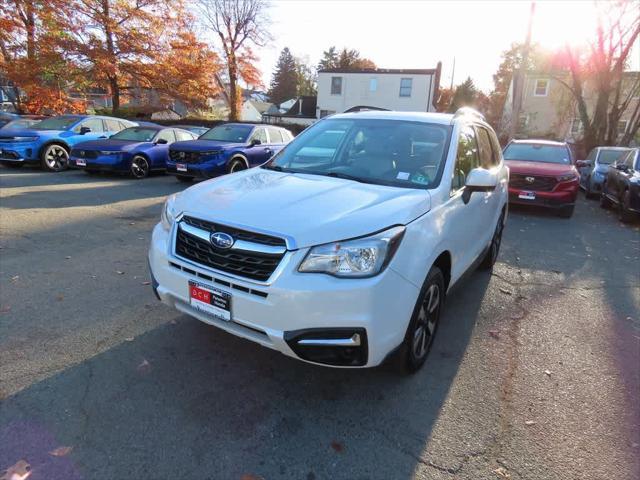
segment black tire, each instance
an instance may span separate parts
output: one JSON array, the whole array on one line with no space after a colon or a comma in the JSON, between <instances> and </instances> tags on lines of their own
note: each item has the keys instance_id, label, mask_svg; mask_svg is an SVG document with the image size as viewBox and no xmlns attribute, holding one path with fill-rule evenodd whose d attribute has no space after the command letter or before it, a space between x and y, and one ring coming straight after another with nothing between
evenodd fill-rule
<instances>
[{"instance_id":1,"label":"black tire","mask_svg":"<svg viewBox=\"0 0 640 480\"><path fill-rule=\"evenodd\" d=\"M1 162L1 164L6 167L15 169L23 167L24 163L20 162L4 161Z\"/></svg>"},{"instance_id":2,"label":"black tire","mask_svg":"<svg viewBox=\"0 0 640 480\"><path fill-rule=\"evenodd\" d=\"M619 219L624 223L629 223L633 221L635 217L634 213L630 209L630 190L625 190L622 197L619 208Z\"/></svg>"},{"instance_id":3,"label":"black tire","mask_svg":"<svg viewBox=\"0 0 640 480\"><path fill-rule=\"evenodd\" d=\"M141 155L135 155L132 160L130 168L130 175L134 178L140 180L148 177L150 172L150 166L149 162L147 158Z\"/></svg>"},{"instance_id":4,"label":"black tire","mask_svg":"<svg viewBox=\"0 0 640 480\"><path fill-rule=\"evenodd\" d=\"M177 175L176 177L178 181L186 183L190 183L193 181L193 177L181 175Z\"/></svg>"},{"instance_id":5,"label":"black tire","mask_svg":"<svg viewBox=\"0 0 640 480\"><path fill-rule=\"evenodd\" d=\"M563 218L571 218L573 215L575 207L574 205L569 205L571 206L567 206L561 207L558 211L558 216L562 217Z\"/></svg>"},{"instance_id":6,"label":"black tire","mask_svg":"<svg viewBox=\"0 0 640 480\"><path fill-rule=\"evenodd\" d=\"M233 173L247 169L247 165L246 164L243 160L239 158L234 158L230 163L228 167L228 171L229 173Z\"/></svg>"},{"instance_id":7,"label":"black tire","mask_svg":"<svg viewBox=\"0 0 640 480\"><path fill-rule=\"evenodd\" d=\"M591 181L589 177L586 182L585 191L585 197L586 199L590 199L594 198L594 195L592 191L591 190Z\"/></svg>"},{"instance_id":8,"label":"black tire","mask_svg":"<svg viewBox=\"0 0 640 480\"><path fill-rule=\"evenodd\" d=\"M430 270L419 295L400 351L399 359L402 371L406 373L415 373L424 365L431 348L438 329L441 311L443 306L445 297L444 276L440 269L434 265Z\"/></svg>"},{"instance_id":9,"label":"black tire","mask_svg":"<svg viewBox=\"0 0 640 480\"><path fill-rule=\"evenodd\" d=\"M504 226L504 213L502 213L499 219L490 244L488 249L483 259L478 267L481 270L488 270L492 269L496 261L499 254Z\"/></svg>"},{"instance_id":10,"label":"black tire","mask_svg":"<svg viewBox=\"0 0 640 480\"><path fill-rule=\"evenodd\" d=\"M58 172L68 169L69 154L68 150L62 144L55 143L44 146L41 153L41 163L42 167L45 171Z\"/></svg>"},{"instance_id":11,"label":"black tire","mask_svg":"<svg viewBox=\"0 0 640 480\"><path fill-rule=\"evenodd\" d=\"M604 209L609 209L612 207L612 203L610 199L606 196L604 192L604 188L603 187L603 191L600 196L600 207Z\"/></svg>"}]
</instances>

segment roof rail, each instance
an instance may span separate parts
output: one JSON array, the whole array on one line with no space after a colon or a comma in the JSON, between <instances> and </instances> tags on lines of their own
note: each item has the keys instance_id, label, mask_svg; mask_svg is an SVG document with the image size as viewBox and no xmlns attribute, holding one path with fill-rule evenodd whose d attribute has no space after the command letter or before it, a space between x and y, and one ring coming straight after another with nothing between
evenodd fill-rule
<instances>
[{"instance_id":1,"label":"roof rail","mask_svg":"<svg viewBox=\"0 0 640 480\"><path fill-rule=\"evenodd\" d=\"M454 115L454 119L461 116L474 116L484 121L485 119L484 115L483 115L478 111L470 107L461 107L456 111Z\"/></svg>"}]
</instances>

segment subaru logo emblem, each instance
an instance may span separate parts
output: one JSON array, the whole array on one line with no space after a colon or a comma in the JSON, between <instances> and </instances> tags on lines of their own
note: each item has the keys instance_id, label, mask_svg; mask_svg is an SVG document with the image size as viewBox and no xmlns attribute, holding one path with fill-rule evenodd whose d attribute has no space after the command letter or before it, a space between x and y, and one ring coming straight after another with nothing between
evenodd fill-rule
<instances>
[{"instance_id":1,"label":"subaru logo emblem","mask_svg":"<svg viewBox=\"0 0 640 480\"><path fill-rule=\"evenodd\" d=\"M228 249L232 247L234 243L234 239L229 235L225 233L221 232L213 232L210 237L210 241L212 245L220 249Z\"/></svg>"},{"instance_id":2,"label":"subaru logo emblem","mask_svg":"<svg viewBox=\"0 0 640 480\"><path fill-rule=\"evenodd\" d=\"M525 177L525 181L528 183L534 183L535 179L535 177L533 177L527 176L529 177Z\"/></svg>"}]
</instances>

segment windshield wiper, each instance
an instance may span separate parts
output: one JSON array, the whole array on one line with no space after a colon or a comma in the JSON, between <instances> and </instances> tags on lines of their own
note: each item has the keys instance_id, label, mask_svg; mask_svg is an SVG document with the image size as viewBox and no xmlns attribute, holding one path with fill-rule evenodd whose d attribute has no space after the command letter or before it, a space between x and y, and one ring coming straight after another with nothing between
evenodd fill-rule
<instances>
[{"instance_id":1,"label":"windshield wiper","mask_svg":"<svg viewBox=\"0 0 640 480\"><path fill-rule=\"evenodd\" d=\"M281 172L285 171L282 166L276 165L262 165L261 168L276 171Z\"/></svg>"},{"instance_id":2,"label":"windshield wiper","mask_svg":"<svg viewBox=\"0 0 640 480\"><path fill-rule=\"evenodd\" d=\"M371 183L366 180L359 177L344 173L340 172L338 172L332 171L334 172L329 172L323 175L325 175L331 177L350 180L362 183Z\"/></svg>"}]
</instances>

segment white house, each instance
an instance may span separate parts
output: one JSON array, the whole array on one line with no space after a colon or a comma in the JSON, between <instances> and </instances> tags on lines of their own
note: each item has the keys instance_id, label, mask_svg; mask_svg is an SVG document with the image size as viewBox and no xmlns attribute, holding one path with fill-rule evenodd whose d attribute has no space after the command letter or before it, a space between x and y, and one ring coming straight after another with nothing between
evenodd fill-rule
<instances>
[{"instance_id":1,"label":"white house","mask_svg":"<svg viewBox=\"0 0 640 480\"><path fill-rule=\"evenodd\" d=\"M373 107L399 111L420 111L427 112L436 110L435 104L438 94L441 71L441 62L433 69L369 69L361 70L335 69L319 70L318 75L318 86L317 117L321 118L334 113L339 113L354 107Z\"/></svg>"},{"instance_id":2,"label":"white house","mask_svg":"<svg viewBox=\"0 0 640 480\"><path fill-rule=\"evenodd\" d=\"M241 121L254 122L262 122L262 116L273 104L266 102L262 102L255 100L250 100L245 101L242 106L240 117Z\"/></svg>"}]
</instances>

